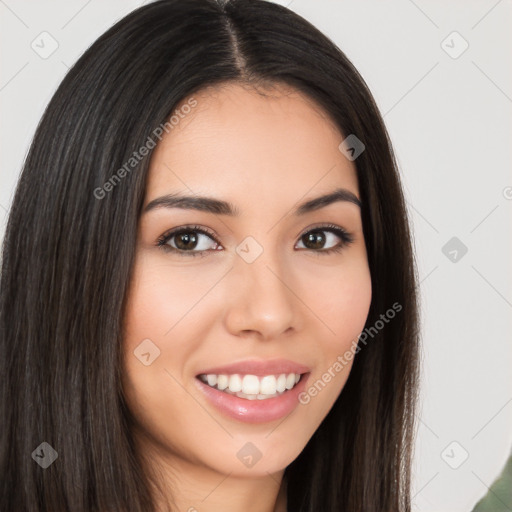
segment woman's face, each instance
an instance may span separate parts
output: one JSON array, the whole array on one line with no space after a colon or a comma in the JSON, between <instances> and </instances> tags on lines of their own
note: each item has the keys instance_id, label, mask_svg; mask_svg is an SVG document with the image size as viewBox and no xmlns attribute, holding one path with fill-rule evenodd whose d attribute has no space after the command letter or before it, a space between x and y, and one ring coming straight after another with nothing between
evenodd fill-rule
<instances>
[{"instance_id":1,"label":"woman's face","mask_svg":"<svg viewBox=\"0 0 512 512\"><path fill-rule=\"evenodd\" d=\"M333 405L348 377L353 362L343 355L354 348L359 333L363 330L371 300L371 284L359 205L345 198L359 195L356 167L337 149L344 137L310 100L291 89L280 89L268 97L231 84L194 95L196 103L164 137L155 149L151 161L144 207L140 220L135 267L126 314L123 385L140 440L175 468L191 466L231 475L260 477L281 471L299 455ZM301 206L341 189L347 191L340 199ZM211 387L197 376L208 374ZM187 228L180 234L168 236L176 228ZM193 200L174 201L181 196L193 196ZM235 396L241 386L247 397ZM264 398L279 391L279 397Z\"/></svg>"}]
</instances>

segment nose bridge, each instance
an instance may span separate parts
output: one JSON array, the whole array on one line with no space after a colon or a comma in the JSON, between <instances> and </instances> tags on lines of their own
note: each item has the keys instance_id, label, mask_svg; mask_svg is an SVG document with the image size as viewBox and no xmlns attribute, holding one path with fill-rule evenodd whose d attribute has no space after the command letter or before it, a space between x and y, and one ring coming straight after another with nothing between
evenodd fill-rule
<instances>
[{"instance_id":1,"label":"nose bridge","mask_svg":"<svg viewBox=\"0 0 512 512\"><path fill-rule=\"evenodd\" d=\"M290 281L290 273L286 271L286 265L279 253L278 248L263 247L253 239L242 242L237 248L237 254L234 260L234 267L230 275L230 296L228 300L228 309L226 313L226 326L234 334L239 334L243 331L255 331L265 338L272 338L277 337L285 332L291 327L295 327L294 322L297 300L292 291L294 286Z\"/></svg>"}]
</instances>

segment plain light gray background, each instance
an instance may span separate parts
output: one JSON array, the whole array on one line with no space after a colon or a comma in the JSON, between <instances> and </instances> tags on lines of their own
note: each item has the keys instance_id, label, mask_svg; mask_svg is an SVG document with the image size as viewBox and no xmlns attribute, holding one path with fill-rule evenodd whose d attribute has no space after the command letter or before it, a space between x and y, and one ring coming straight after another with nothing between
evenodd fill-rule
<instances>
[{"instance_id":1,"label":"plain light gray background","mask_svg":"<svg viewBox=\"0 0 512 512\"><path fill-rule=\"evenodd\" d=\"M378 103L396 150L412 221L421 283L423 359L422 387L414 473L414 509L418 511L454 512L470 510L501 470L512 448L511 323L512 303L511 251L512 191L511 159L512 125L512 88L511 51L512 1L429 1L283 0L278 2L305 17L337 43L364 76ZM0 0L1 55L0 96L1 118L0 233L3 237L7 212L26 151L45 106L72 63L101 34L124 15L145 2L141 0ZM59 44L51 55L40 55L52 50L52 45Z\"/></svg>"}]
</instances>

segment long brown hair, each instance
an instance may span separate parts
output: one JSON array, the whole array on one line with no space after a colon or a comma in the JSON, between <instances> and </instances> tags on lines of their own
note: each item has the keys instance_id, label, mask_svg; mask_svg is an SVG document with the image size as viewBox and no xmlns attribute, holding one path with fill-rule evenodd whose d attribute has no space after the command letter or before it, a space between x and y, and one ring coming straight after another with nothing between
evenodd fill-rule
<instances>
[{"instance_id":1,"label":"long brown hair","mask_svg":"<svg viewBox=\"0 0 512 512\"><path fill-rule=\"evenodd\" d=\"M410 478L418 373L418 326L417 279L405 203L392 147L379 111L365 82L342 51L311 24L287 8L261 0L160 0L135 10L102 35L72 67L51 100L38 127L25 162L10 211L3 248L0 287L0 366L1 370L0 509L7 511L119 511L145 512L153 509L150 480L136 456L129 426L131 421L120 386L123 312L133 264L138 220L144 196L149 157L142 160L100 199L96 193L169 116L180 101L207 86L229 81L291 85L318 102L344 135L355 134L366 146L356 161L362 205L362 218L372 282L372 303L366 324L373 336L361 345L342 393L301 454L286 469L288 509L294 512L410 511ZM45 441L59 454L57 460L44 470L30 455ZM401 308L383 328L374 328L394 303Z\"/></svg>"}]
</instances>

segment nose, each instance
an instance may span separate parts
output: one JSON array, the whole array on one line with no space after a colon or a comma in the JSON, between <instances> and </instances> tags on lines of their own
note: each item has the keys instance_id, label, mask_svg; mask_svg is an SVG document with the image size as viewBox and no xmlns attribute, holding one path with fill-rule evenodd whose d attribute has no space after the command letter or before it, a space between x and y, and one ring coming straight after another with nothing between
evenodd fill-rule
<instances>
[{"instance_id":1,"label":"nose","mask_svg":"<svg viewBox=\"0 0 512 512\"><path fill-rule=\"evenodd\" d=\"M283 262L277 257L271 257L264 252L255 262L248 263L241 258L235 258L234 267L227 277L227 296L224 320L226 329L232 334L240 337L255 336L263 340L272 340L284 335L288 335L294 330L298 329L298 309L300 301L294 292L294 285L291 272L283 270Z\"/></svg>"}]
</instances>

